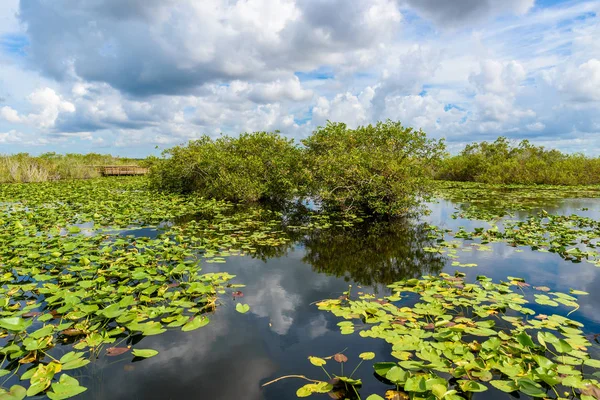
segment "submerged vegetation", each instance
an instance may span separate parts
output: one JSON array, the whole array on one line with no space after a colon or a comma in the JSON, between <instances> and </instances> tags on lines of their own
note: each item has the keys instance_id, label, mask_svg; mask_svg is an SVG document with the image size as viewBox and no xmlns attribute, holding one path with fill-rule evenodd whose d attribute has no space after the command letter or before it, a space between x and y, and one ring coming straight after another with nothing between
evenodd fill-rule
<instances>
[{"instance_id":1,"label":"submerged vegetation","mask_svg":"<svg viewBox=\"0 0 600 400\"><path fill-rule=\"evenodd\" d=\"M20 153L20 154L0 156L0 183L29 182L43 182L70 179L87 179L100 176L99 172L93 166L108 165L121 165L125 164L132 165L137 164L139 160L115 157L108 155L96 154L92 153L83 155L81 154L68 154L64 155L53 153L45 153L39 156L32 156L26 153Z\"/></svg>"}]
</instances>

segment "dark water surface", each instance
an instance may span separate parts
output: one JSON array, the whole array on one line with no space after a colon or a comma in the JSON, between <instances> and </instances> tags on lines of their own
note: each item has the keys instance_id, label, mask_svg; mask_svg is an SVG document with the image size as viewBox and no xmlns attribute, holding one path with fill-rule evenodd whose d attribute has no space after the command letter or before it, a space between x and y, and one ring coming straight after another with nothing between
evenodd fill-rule
<instances>
[{"instance_id":1,"label":"dark water surface","mask_svg":"<svg viewBox=\"0 0 600 400\"><path fill-rule=\"evenodd\" d=\"M422 248L429 245L425 230L419 223L396 222L392 224L381 223L342 232L325 231L298 239L297 243L264 260L247 257L230 257L225 264L206 264L205 272L222 270L237 275L233 282L245 284L242 299L224 298L206 327L190 332L171 330L161 335L146 337L136 347L157 349L159 356L131 363L131 355L110 358L102 357L76 376L88 390L80 397L92 399L249 399L294 399L296 390L306 382L296 379L282 380L261 389L262 384L283 375L302 374L315 379L327 379L322 370L311 365L307 359L308 355L327 356L344 350L349 359L346 368L354 368L360 352L373 351L377 355L374 361L394 361L390 354L390 345L379 339L360 338L359 334L341 335L337 323L341 321L329 312L319 311L314 301L338 297L352 285L354 291L388 293L386 285L403 278L461 270L470 281L480 274L499 280L511 276L522 277L533 286L542 285L567 293L571 287L591 293L580 298L581 308L569 316L584 323L586 333L600 332L600 315L596 308L600 303L600 269L588 263L571 263L552 253L534 252L525 247L514 248L502 243L491 244L492 251L459 252L460 262L479 264L473 268L451 267L452 260L438 254L425 252ZM451 202L442 201L431 205L432 213L421 221L448 228L488 226L485 222L451 219L455 207ZM546 209L555 214L578 214L600 219L600 200L574 199L563 201L561 206ZM372 361L364 363L354 376L363 380L362 399L372 393L383 394L388 387L373 377ZM529 306L538 312L567 314L566 308L544 307L532 302ZM479 399L507 398L506 393L491 390L474 396ZM235 300L250 304L250 311L243 315L235 311ZM339 364L331 362L327 365L330 373L339 373ZM311 396L326 399L328 394ZM525 218L527 214L522 212L518 217Z\"/></svg>"}]
</instances>

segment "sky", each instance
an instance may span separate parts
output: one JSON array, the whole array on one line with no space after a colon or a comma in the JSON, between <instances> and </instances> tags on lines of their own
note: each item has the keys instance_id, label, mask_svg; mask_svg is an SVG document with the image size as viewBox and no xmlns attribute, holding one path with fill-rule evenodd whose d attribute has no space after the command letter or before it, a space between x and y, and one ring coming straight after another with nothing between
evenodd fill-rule
<instances>
[{"instance_id":1,"label":"sky","mask_svg":"<svg viewBox=\"0 0 600 400\"><path fill-rule=\"evenodd\" d=\"M142 157L202 136L278 130L284 135L300 140L328 121L343 122L352 127L389 119L426 131L431 137L444 138L451 153L472 141L493 140L500 135L570 152L600 155L600 1L520 0L110 0L0 0L0 153L93 152Z\"/></svg>"}]
</instances>

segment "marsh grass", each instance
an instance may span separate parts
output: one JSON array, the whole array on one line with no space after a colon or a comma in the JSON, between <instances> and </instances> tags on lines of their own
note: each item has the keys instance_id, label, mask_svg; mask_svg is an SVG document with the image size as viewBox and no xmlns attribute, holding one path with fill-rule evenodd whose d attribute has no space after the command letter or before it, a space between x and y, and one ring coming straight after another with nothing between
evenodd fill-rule
<instances>
[{"instance_id":1,"label":"marsh grass","mask_svg":"<svg viewBox=\"0 0 600 400\"><path fill-rule=\"evenodd\" d=\"M88 179L100 176L99 172L94 166L107 165L137 164L137 160L130 159L92 153L83 155L81 154L70 154L62 155L54 153L46 153L39 156L32 156L26 153L21 153L13 155L0 155L0 183L16 183L43 182L68 179Z\"/></svg>"}]
</instances>

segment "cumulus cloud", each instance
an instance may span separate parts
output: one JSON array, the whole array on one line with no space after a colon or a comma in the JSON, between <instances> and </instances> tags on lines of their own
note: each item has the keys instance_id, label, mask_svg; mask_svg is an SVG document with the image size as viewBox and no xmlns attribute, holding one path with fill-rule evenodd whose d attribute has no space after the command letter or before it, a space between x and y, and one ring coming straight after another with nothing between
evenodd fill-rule
<instances>
[{"instance_id":1,"label":"cumulus cloud","mask_svg":"<svg viewBox=\"0 0 600 400\"><path fill-rule=\"evenodd\" d=\"M25 140L47 143L47 150L89 151L105 145L104 150L144 156L156 146L166 147L208 134L212 136L259 130L279 130L291 137L302 138L328 120L345 122L352 127L388 118L422 129L434 137L446 137L450 145L502 135L546 141L556 137L557 146L567 150L589 150L594 134L600 133L600 47L596 38L600 33L600 2L585 0L551 5L535 4L533 0L460 0L451 2L438 0L204 0L93 0L82 2L67 0L7 0L0 3L0 99L0 129L4 142L13 151L26 151ZM20 140L8 139L11 132L20 132Z\"/></svg>"},{"instance_id":2,"label":"cumulus cloud","mask_svg":"<svg viewBox=\"0 0 600 400\"><path fill-rule=\"evenodd\" d=\"M190 93L195 88L208 82L238 79L266 81L289 78L295 70L316 68L325 63L343 63L348 53L369 47L382 41L390 39L400 19L400 14L392 0L378 0L370 2L339 0L315 0L296 2L289 0L267 1L246 1L208 0L200 3L192 0L178 1L122 1L110 0L85 2L28 0L21 2L19 15L31 40L29 51L35 67L60 81L75 76L87 81L105 82L115 88L134 95L171 94Z\"/></svg>"},{"instance_id":3,"label":"cumulus cloud","mask_svg":"<svg viewBox=\"0 0 600 400\"><path fill-rule=\"evenodd\" d=\"M0 132L0 144L18 143L23 142L25 138L23 134L14 130L7 132Z\"/></svg>"},{"instance_id":4,"label":"cumulus cloud","mask_svg":"<svg viewBox=\"0 0 600 400\"><path fill-rule=\"evenodd\" d=\"M334 121L341 121L352 127L369 123L371 119L370 114L371 105L375 92L373 88L369 87L357 95L348 92L336 95L331 101L321 96L312 110L314 120L316 125L321 125L325 124L327 120Z\"/></svg>"},{"instance_id":5,"label":"cumulus cloud","mask_svg":"<svg viewBox=\"0 0 600 400\"><path fill-rule=\"evenodd\" d=\"M569 65L559 74L554 74L550 79L560 91L571 99L577 102L596 102L600 101L600 59L593 58L579 65Z\"/></svg>"},{"instance_id":6,"label":"cumulus cloud","mask_svg":"<svg viewBox=\"0 0 600 400\"><path fill-rule=\"evenodd\" d=\"M452 126L456 130L462 119L466 117L465 112L453 107L448 107L431 96L409 95L411 96L393 96L386 98L385 106L384 117L389 119L402 121L404 125L422 129L427 132L437 132L443 128L447 129Z\"/></svg>"},{"instance_id":7,"label":"cumulus cloud","mask_svg":"<svg viewBox=\"0 0 600 400\"><path fill-rule=\"evenodd\" d=\"M75 112L75 105L68 101L63 100L52 88L42 88L30 94L27 98L30 104L37 112L30 113L26 115L21 115L15 110L9 106L5 106L0 109L0 116L9 122L16 123L26 123L42 129L53 127L60 113L71 113Z\"/></svg>"},{"instance_id":8,"label":"cumulus cloud","mask_svg":"<svg viewBox=\"0 0 600 400\"><path fill-rule=\"evenodd\" d=\"M3 106L5 107L0 108L0 117L4 118L7 121L12 123L16 123L21 122L21 118L16 110L15 110L8 106Z\"/></svg>"},{"instance_id":9,"label":"cumulus cloud","mask_svg":"<svg viewBox=\"0 0 600 400\"><path fill-rule=\"evenodd\" d=\"M480 71L471 75L470 80L476 87L479 92L488 92L500 94L514 94L520 84L526 76L525 68L518 62L514 60L507 62L502 62L495 60L485 60L480 63Z\"/></svg>"},{"instance_id":10,"label":"cumulus cloud","mask_svg":"<svg viewBox=\"0 0 600 400\"><path fill-rule=\"evenodd\" d=\"M258 84L250 87L248 96L250 100L260 103L271 103L283 100L302 101L310 99L314 93L310 90L304 89L297 77L294 77L285 81L279 80L279 79L273 82Z\"/></svg>"},{"instance_id":11,"label":"cumulus cloud","mask_svg":"<svg viewBox=\"0 0 600 400\"><path fill-rule=\"evenodd\" d=\"M440 0L406 0L406 4L415 9L425 17L442 26L451 27L457 27L466 23L479 22L496 15L507 14L513 14L520 15L525 13L533 7L535 0L504 0L500 2L495 0L456 0L452 1Z\"/></svg>"}]
</instances>

